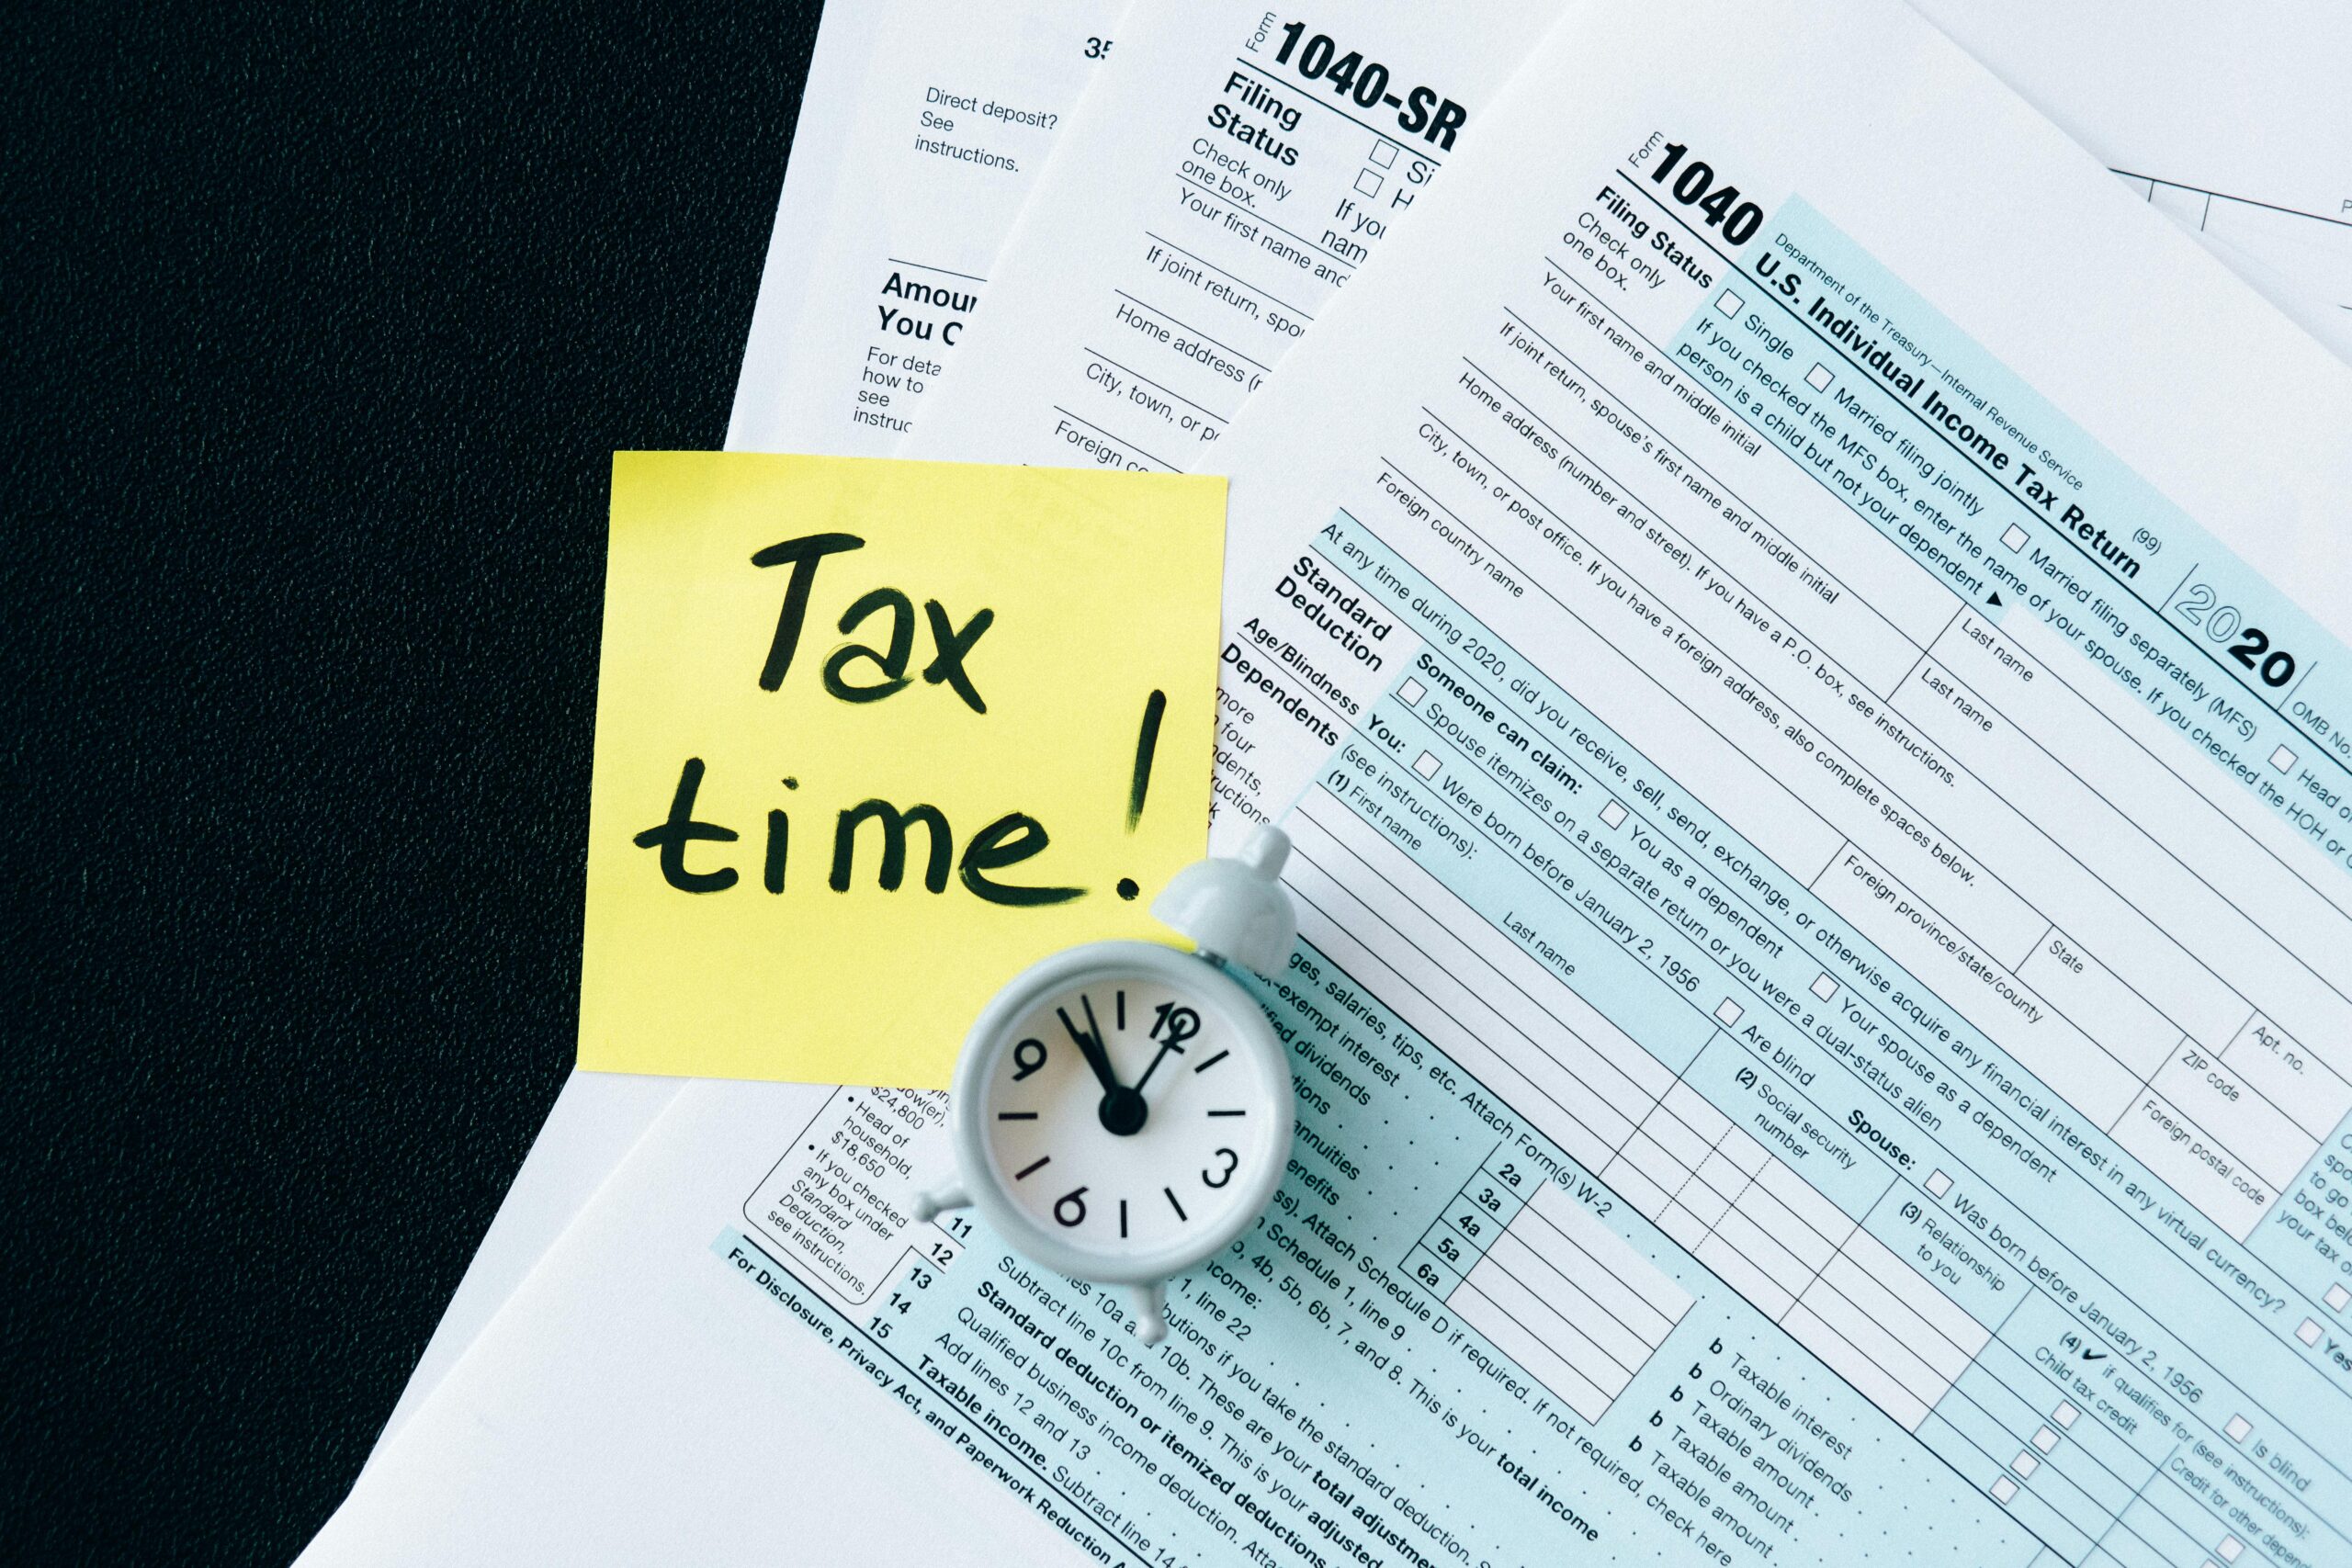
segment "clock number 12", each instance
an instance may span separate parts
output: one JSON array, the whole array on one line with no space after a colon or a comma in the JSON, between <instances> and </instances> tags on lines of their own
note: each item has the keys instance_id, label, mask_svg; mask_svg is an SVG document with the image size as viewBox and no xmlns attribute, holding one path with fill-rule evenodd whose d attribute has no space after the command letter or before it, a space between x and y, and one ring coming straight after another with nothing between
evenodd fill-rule
<instances>
[{"instance_id":1,"label":"clock number 12","mask_svg":"<svg viewBox=\"0 0 2352 1568\"><path fill-rule=\"evenodd\" d=\"M1180 1050L1184 1042L1195 1036L1200 1032L1200 1021L1196 1010L1172 1002L1165 1002L1158 1005L1150 1036Z\"/></svg>"}]
</instances>

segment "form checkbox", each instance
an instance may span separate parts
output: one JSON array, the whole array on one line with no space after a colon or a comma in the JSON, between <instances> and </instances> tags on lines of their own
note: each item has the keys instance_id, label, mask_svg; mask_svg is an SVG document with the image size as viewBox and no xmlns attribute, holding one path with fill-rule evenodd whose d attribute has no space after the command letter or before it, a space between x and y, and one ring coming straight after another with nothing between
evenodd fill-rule
<instances>
[{"instance_id":1,"label":"form checkbox","mask_svg":"<svg viewBox=\"0 0 2352 1568\"><path fill-rule=\"evenodd\" d=\"M2030 1451L2021 1450L2011 1462L2010 1468L2021 1478L2030 1478L2041 1463L2038 1456Z\"/></svg>"},{"instance_id":2,"label":"form checkbox","mask_svg":"<svg viewBox=\"0 0 2352 1568\"><path fill-rule=\"evenodd\" d=\"M1440 760L1431 752L1423 750L1413 764L1414 772L1426 780L1433 777L1440 766Z\"/></svg>"},{"instance_id":3,"label":"form checkbox","mask_svg":"<svg viewBox=\"0 0 2352 1568\"><path fill-rule=\"evenodd\" d=\"M1812 993L1818 998L1825 1001L1831 999L1837 993L1838 987L1834 979L1826 973L1820 974L1811 987Z\"/></svg>"},{"instance_id":4,"label":"form checkbox","mask_svg":"<svg viewBox=\"0 0 2352 1568\"><path fill-rule=\"evenodd\" d=\"M1990 1489L1991 1494L1996 1501L2006 1504L2013 1499L2018 1490L2016 1483L2004 1474L1996 1479Z\"/></svg>"},{"instance_id":5,"label":"form checkbox","mask_svg":"<svg viewBox=\"0 0 2352 1568\"><path fill-rule=\"evenodd\" d=\"M1826 391L1835 379L1834 375L1826 366L1817 363L1806 376L1807 384L1817 391Z\"/></svg>"},{"instance_id":6,"label":"form checkbox","mask_svg":"<svg viewBox=\"0 0 2352 1568\"><path fill-rule=\"evenodd\" d=\"M2061 1428L2069 1428L2074 1423L2078 1414L2077 1408L2069 1402L2062 1401L2053 1412L2052 1418Z\"/></svg>"},{"instance_id":7,"label":"form checkbox","mask_svg":"<svg viewBox=\"0 0 2352 1568\"><path fill-rule=\"evenodd\" d=\"M2004 532L2001 537L2002 544L2012 552L2018 551L2028 542L2029 535L2020 525L2012 524Z\"/></svg>"},{"instance_id":8,"label":"form checkbox","mask_svg":"<svg viewBox=\"0 0 2352 1568\"><path fill-rule=\"evenodd\" d=\"M2306 1318L2297 1329L2297 1338L2307 1347L2316 1346L2321 1337L2323 1331L2321 1325L2313 1319Z\"/></svg>"},{"instance_id":9,"label":"form checkbox","mask_svg":"<svg viewBox=\"0 0 2352 1568\"><path fill-rule=\"evenodd\" d=\"M1397 690L1399 699L1408 705L1419 705L1426 695L1426 689L1419 680L1408 678L1400 684Z\"/></svg>"},{"instance_id":10,"label":"form checkbox","mask_svg":"<svg viewBox=\"0 0 2352 1568\"><path fill-rule=\"evenodd\" d=\"M1385 139L1376 140L1368 156L1371 163L1383 169L1392 167L1397 153L1396 144Z\"/></svg>"},{"instance_id":11,"label":"form checkbox","mask_svg":"<svg viewBox=\"0 0 2352 1568\"><path fill-rule=\"evenodd\" d=\"M1939 1168L1931 1174L1925 1184L1926 1189L1932 1197L1940 1199L1949 1191L1952 1184L1951 1179Z\"/></svg>"},{"instance_id":12,"label":"form checkbox","mask_svg":"<svg viewBox=\"0 0 2352 1568\"><path fill-rule=\"evenodd\" d=\"M1376 197L1382 186L1382 175L1370 169L1359 171L1354 183L1354 187L1358 193L1368 197Z\"/></svg>"},{"instance_id":13,"label":"form checkbox","mask_svg":"<svg viewBox=\"0 0 2352 1568\"><path fill-rule=\"evenodd\" d=\"M2051 1452L2059 1440L2058 1434L2046 1426L2039 1428L2031 1440L2034 1448L2044 1454Z\"/></svg>"},{"instance_id":14,"label":"form checkbox","mask_svg":"<svg viewBox=\"0 0 2352 1568\"><path fill-rule=\"evenodd\" d=\"M2235 1562L2243 1550L2243 1544L2233 1536L2224 1537L2217 1548L2217 1553L2223 1562Z\"/></svg>"},{"instance_id":15,"label":"form checkbox","mask_svg":"<svg viewBox=\"0 0 2352 1568\"><path fill-rule=\"evenodd\" d=\"M2234 1415L2225 1426L2226 1436L2233 1442L2243 1442L2250 1434L2252 1429L2251 1423L2242 1415Z\"/></svg>"},{"instance_id":16,"label":"form checkbox","mask_svg":"<svg viewBox=\"0 0 2352 1568\"><path fill-rule=\"evenodd\" d=\"M1745 301L1739 296L1727 288L1718 298L1716 304L1717 309L1726 315L1736 317L1742 309Z\"/></svg>"},{"instance_id":17,"label":"form checkbox","mask_svg":"<svg viewBox=\"0 0 2352 1568\"><path fill-rule=\"evenodd\" d=\"M2274 769L2283 773L2293 766L2296 759L2296 754L2283 744L2276 749L2269 758L2270 764Z\"/></svg>"},{"instance_id":18,"label":"form checkbox","mask_svg":"<svg viewBox=\"0 0 2352 1568\"><path fill-rule=\"evenodd\" d=\"M1600 818L1604 825L1613 829L1623 824L1627 815L1625 808L1617 801L1611 800L1605 805L1599 813Z\"/></svg>"},{"instance_id":19,"label":"form checkbox","mask_svg":"<svg viewBox=\"0 0 2352 1568\"><path fill-rule=\"evenodd\" d=\"M1743 1014L1743 1009L1736 1001L1726 997L1714 1010L1713 1016L1726 1027L1736 1025Z\"/></svg>"},{"instance_id":20,"label":"form checkbox","mask_svg":"<svg viewBox=\"0 0 2352 1568\"><path fill-rule=\"evenodd\" d=\"M2335 1312L2342 1313L2348 1304L2352 1304L2352 1290L2340 1282L2330 1287L2324 1299L2326 1305Z\"/></svg>"}]
</instances>

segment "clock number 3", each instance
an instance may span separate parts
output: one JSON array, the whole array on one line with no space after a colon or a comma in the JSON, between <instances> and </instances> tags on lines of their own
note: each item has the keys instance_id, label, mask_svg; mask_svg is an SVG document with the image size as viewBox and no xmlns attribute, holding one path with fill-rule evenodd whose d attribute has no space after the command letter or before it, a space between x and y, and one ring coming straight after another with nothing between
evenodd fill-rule
<instances>
[{"instance_id":1,"label":"clock number 3","mask_svg":"<svg viewBox=\"0 0 2352 1568\"><path fill-rule=\"evenodd\" d=\"M1220 1146L1215 1153L1225 1161L1222 1170L1213 1174L1205 1168L1201 1174L1204 1184L1212 1188L1221 1188L1228 1183L1238 1166L1238 1156L1233 1149Z\"/></svg>"},{"instance_id":2,"label":"clock number 3","mask_svg":"<svg viewBox=\"0 0 2352 1568\"><path fill-rule=\"evenodd\" d=\"M1090 1189L1082 1186L1059 1198L1055 1203L1053 1213L1057 1223L1067 1228L1073 1228L1082 1224L1086 1216L1086 1207L1082 1195Z\"/></svg>"}]
</instances>

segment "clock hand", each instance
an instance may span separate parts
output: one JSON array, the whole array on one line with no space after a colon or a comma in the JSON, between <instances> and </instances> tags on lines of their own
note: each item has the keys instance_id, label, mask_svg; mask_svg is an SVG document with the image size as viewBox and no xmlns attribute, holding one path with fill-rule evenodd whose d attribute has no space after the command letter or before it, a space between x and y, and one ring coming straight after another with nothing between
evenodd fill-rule
<instances>
[{"instance_id":1,"label":"clock hand","mask_svg":"<svg viewBox=\"0 0 2352 1568\"><path fill-rule=\"evenodd\" d=\"M1106 1096L1118 1094L1121 1089L1098 1032L1091 1035L1080 1030L1064 1009L1058 1007L1056 1011L1103 1089Z\"/></svg>"},{"instance_id":2,"label":"clock hand","mask_svg":"<svg viewBox=\"0 0 2352 1568\"><path fill-rule=\"evenodd\" d=\"M1089 1028L1094 1041L1097 1051L1105 1053L1104 1059L1107 1064L1107 1053L1102 1042L1102 1033L1091 1006L1091 996L1081 993L1081 1005L1089 1022Z\"/></svg>"},{"instance_id":3,"label":"clock hand","mask_svg":"<svg viewBox=\"0 0 2352 1568\"><path fill-rule=\"evenodd\" d=\"M1118 1085L1110 1066L1098 1020L1093 1013L1091 998L1081 993L1081 1004L1090 1023L1092 1052L1090 1058L1107 1089L1098 1107L1098 1118L1105 1130L1118 1136L1130 1136L1141 1131L1148 1117L1148 1105L1137 1089Z\"/></svg>"},{"instance_id":4,"label":"clock hand","mask_svg":"<svg viewBox=\"0 0 2352 1568\"><path fill-rule=\"evenodd\" d=\"M1182 1054L1182 1046L1178 1041L1172 1039L1163 1044L1148 1065L1145 1072L1136 1081L1133 1087L1136 1093L1141 1093L1161 1062L1170 1053Z\"/></svg>"}]
</instances>

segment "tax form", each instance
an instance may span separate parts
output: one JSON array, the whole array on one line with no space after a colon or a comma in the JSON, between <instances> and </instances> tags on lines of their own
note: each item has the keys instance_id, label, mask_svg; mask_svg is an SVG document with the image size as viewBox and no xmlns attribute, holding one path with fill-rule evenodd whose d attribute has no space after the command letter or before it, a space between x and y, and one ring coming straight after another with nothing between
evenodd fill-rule
<instances>
[{"instance_id":1,"label":"tax form","mask_svg":"<svg viewBox=\"0 0 2352 1568\"><path fill-rule=\"evenodd\" d=\"M1122 0L1033 0L978 8L935 0L893 0L890 5L830 5L821 22L730 417L728 447L887 457L901 438L983 288L983 276L1091 72L1109 53ZM385 1432L397 1430L675 1095L680 1079L572 1072L388 1420Z\"/></svg>"},{"instance_id":2,"label":"tax form","mask_svg":"<svg viewBox=\"0 0 2352 1568\"><path fill-rule=\"evenodd\" d=\"M694 1084L322 1536L314 1562L524 1554L745 1556L871 1537L876 1555L955 1551L1000 1530L1008 1553L1106 1562L1448 1562L2326 1563L2346 1557L2346 925L2336 640L2265 580L2340 616L2346 377L1935 36L1890 7L1677 3L1634 18L1575 12L1425 215L1340 303L1238 429L1227 816L1284 814L1306 937L1282 981L1259 987L1291 1050L1301 1105L1294 1168L1261 1227L1174 1290L1168 1343L1139 1352L1114 1300L1019 1263L966 1220L910 1230L906 1201L942 1160L933 1098ZM898 1509L834 1460L887 1461ZM1825 88L1821 60L1869 60L1868 81Z\"/></svg>"},{"instance_id":3,"label":"tax form","mask_svg":"<svg viewBox=\"0 0 2352 1568\"><path fill-rule=\"evenodd\" d=\"M1006 250L1007 265L958 365L904 456L1182 471L1218 466L1210 449L1233 414L1462 150L1514 65L1558 12L1558 0L1520 0L1440 11L1402 0L1316 0L1281 9L1217 0L1142 5L1127 17L1118 52L1098 77Z\"/></svg>"},{"instance_id":4,"label":"tax form","mask_svg":"<svg viewBox=\"0 0 2352 1568\"><path fill-rule=\"evenodd\" d=\"M1384 1032L1436 1047L1504 1151L1542 1149L1549 1184L1670 1274L1696 1303L1663 1357L1628 1362L1595 1339L1590 1271L1559 1268L1533 1201L1431 1225L1403 1261L1428 1295L1578 1410L1644 1484L1615 1529L1683 1543L1677 1560L1874 1559L1892 1542L1985 1562L2333 1563L2352 1555L2352 698L2338 636L2275 584L2343 624L2352 377L2080 162L1955 53L1885 9L1690 3L1629 18L1574 13L1448 185L1243 417L1222 454L1233 477L1225 824L1289 807L1308 963L1396 1010ZM1867 60L1875 92L1815 90L1827 59Z\"/></svg>"},{"instance_id":5,"label":"tax form","mask_svg":"<svg viewBox=\"0 0 2352 1568\"><path fill-rule=\"evenodd\" d=\"M2134 191L2207 243L2219 257L2339 355L2352 361L2352 18L2342 7L2301 0L2254 0L2221 8L2183 0L2080 0L2057 7L2018 0L1913 0L1914 6L2106 164Z\"/></svg>"},{"instance_id":6,"label":"tax form","mask_svg":"<svg viewBox=\"0 0 2352 1568\"><path fill-rule=\"evenodd\" d=\"M942 376L984 293L991 263L1095 68L1110 55L1120 0L1023 0L1015 6L968 6L940 0L892 0L892 4L827 6L755 308L726 442L729 449L809 451L839 456L888 456L913 427L915 412Z\"/></svg>"}]
</instances>

